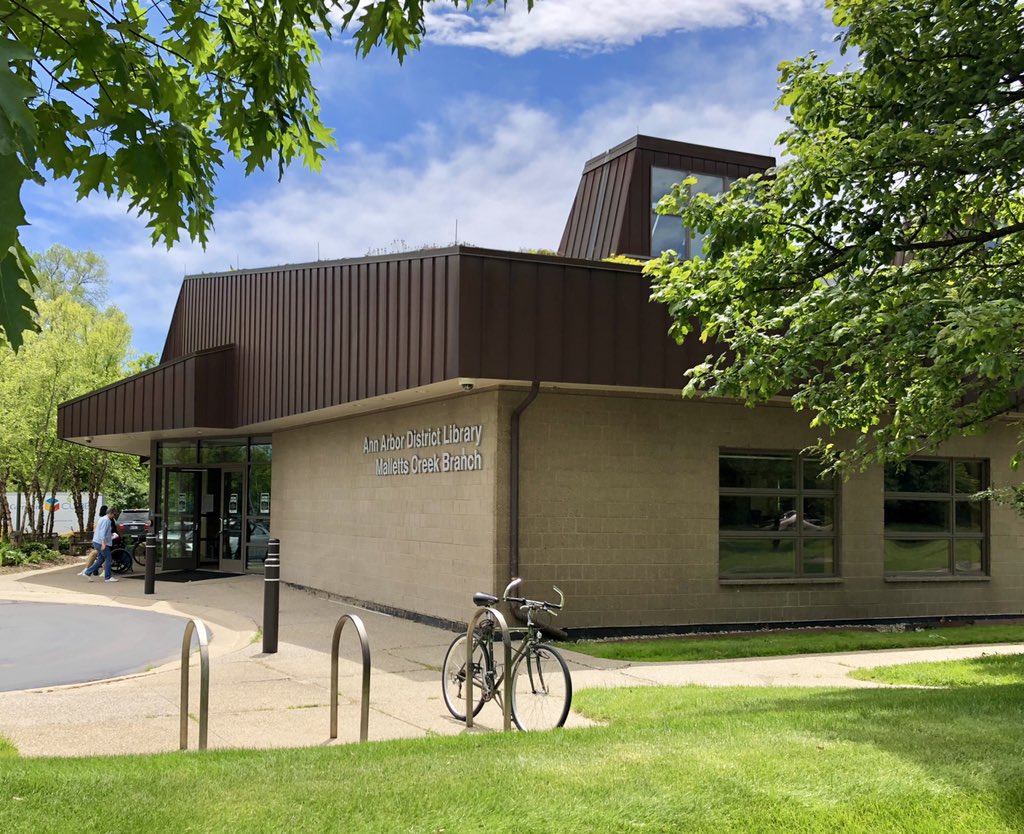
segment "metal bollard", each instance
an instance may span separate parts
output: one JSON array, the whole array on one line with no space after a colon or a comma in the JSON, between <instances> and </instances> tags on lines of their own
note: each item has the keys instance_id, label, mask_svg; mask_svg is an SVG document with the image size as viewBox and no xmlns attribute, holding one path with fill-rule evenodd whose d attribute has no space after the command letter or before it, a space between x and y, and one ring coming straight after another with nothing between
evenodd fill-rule
<instances>
[{"instance_id":1,"label":"metal bollard","mask_svg":"<svg viewBox=\"0 0 1024 834\"><path fill-rule=\"evenodd\" d=\"M268 550L265 562L264 608L263 627L263 653L276 653L278 648L279 599L280 593L280 543L278 539L270 538L268 544Z\"/></svg>"},{"instance_id":2,"label":"metal bollard","mask_svg":"<svg viewBox=\"0 0 1024 834\"><path fill-rule=\"evenodd\" d=\"M149 535L146 539L146 549L144 583L144 594L155 594L155 588L156 550L156 535Z\"/></svg>"}]
</instances>

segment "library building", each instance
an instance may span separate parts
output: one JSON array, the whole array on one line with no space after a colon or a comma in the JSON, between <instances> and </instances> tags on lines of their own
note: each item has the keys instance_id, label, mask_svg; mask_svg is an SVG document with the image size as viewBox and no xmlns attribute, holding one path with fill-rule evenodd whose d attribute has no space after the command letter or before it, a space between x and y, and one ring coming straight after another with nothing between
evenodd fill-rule
<instances>
[{"instance_id":1,"label":"library building","mask_svg":"<svg viewBox=\"0 0 1024 834\"><path fill-rule=\"evenodd\" d=\"M1024 522L1009 508L969 500L979 489L1012 484L1018 427L997 419L984 435L958 439L900 469L877 467L842 480L825 477L816 461L800 453L818 436L784 400L753 409L722 399L683 400L684 372L706 354L697 340L677 344L668 336L669 318L637 266L603 260L614 253L644 258L667 249L699 252L700 238L651 208L674 184L692 175L695 190L717 194L734 180L775 165L773 158L638 135L586 163L556 256L463 247L190 276L183 281L159 366L61 405L57 432L68 441L149 459L150 501L164 571L191 569L260 574L270 536L281 540L281 579L376 609L442 623L466 623L474 591L500 592L511 576L522 576L524 594L541 599L562 588L567 604L556 625L581 635L673 632L711 628L1014 616L1024 611Z\"/></svg>"}]
</instances>

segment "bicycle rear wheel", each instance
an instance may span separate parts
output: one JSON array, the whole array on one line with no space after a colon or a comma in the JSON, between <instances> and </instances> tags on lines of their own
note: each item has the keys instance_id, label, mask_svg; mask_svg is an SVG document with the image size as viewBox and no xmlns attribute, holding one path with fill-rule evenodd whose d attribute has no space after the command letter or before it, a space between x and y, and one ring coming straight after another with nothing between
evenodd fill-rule
<instances>
[{"instance_id":1,"label":"bicycle rear wheel","mask_svg":"<svg viewBox=\"0 0 1024 834\"><path fill-rule=\"evenodd\" d=\"M445 656L442 674L442 688L445 704L449 712L458 720L465 722L467 638L466 634L461 634L452 641ZM479 639L474 637L473 644L472 673L474 705L473 713L475 717L482 709L486 696L485 687L488 667L485 653Z\"/></svg>"},{"instance_id":2,"label":"bicycle rear wheel","mask_svg":"<svg viewBox=\"0 0 1024 834\"><path fill-rule=\"evenodd\" d=\"M562 656L552 647L543 644L530 647L515 664L512 671L512 716L518 729L525 731L552 729L563 726L569 713L572 695L572 684L568 668Z\"/></svg>"},{"instance_id":3,"label":"bicycle rear wheel","mask_svg":"<svg viewBox=\"0 0 1024 834\"><path fill-rule=\"evenodd\" d=\"M146 547L144 540L140 540L132 547L132 556L135 563L141 567L145 567Z\"/></svg>"}]
</instances>

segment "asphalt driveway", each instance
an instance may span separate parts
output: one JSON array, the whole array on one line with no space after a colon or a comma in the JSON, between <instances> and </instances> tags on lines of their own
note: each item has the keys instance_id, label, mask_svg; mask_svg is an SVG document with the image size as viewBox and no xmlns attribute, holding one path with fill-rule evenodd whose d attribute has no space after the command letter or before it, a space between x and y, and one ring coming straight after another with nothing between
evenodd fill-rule
<instances>
[{"instance_id":1,"label":"asphalt driveway","mask_svg":"<svg viewBox=\"0 0 1024 834\"><path fill-rule=\"evenodd\" d=\"M0 692L102 680L142 671L148 667L165 663L179 654L185 620L169 615L120 607L0 600Z\"/></svg>"}]
</instances>

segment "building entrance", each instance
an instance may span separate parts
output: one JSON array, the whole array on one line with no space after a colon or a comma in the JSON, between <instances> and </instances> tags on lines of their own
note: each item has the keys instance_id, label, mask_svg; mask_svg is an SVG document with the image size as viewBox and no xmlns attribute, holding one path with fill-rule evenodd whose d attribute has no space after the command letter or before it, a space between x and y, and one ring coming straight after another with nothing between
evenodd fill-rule
<instances>
[{"instance_id":1,"label":"building entrance","mask_svg":"<svg viewBox=\"0 0 1024 834\"><path fill-rule=\"evenodd\" d=\"M166 521L164 536L164 569L170 570L202 568L237 573L243 572L244 515L243 510L245 472L243 465L194 468L164 467L163 472L164 482L162 516Z\"/></svg>"},{"instance_id":2,"label":"building entrance","mask_svg":"<svg viewBox=\"0 0 1024 834\"><path fill-rule=\"evenodd\" d=\"M154 473L154 512L157 534L163 553L162 569L167 570L207 569L235 573L262 571L270 530L270 440L224 439L214 443L170 442L158 446L158 464Z\"/></svg>"}]
</instances>

